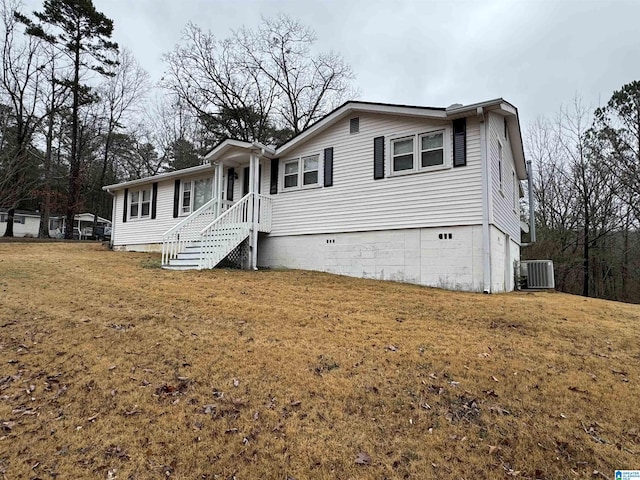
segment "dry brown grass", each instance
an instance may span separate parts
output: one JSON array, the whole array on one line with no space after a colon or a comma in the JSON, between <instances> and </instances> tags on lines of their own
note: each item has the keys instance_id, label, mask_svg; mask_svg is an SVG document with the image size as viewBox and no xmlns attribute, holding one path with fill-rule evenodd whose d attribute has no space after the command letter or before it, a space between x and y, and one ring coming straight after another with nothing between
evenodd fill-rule
<instances>
[{"instance_id":1,"label":"dry brown grass","mask_svg":"<svg viewBox=\"0 0 640 480\"><path fill-rule=\"evenodd\" d=\"M172 272L159 269L154 255L110 252L95 244L1 244L0 251L0 470L7 479L154 478L208 479L213 478L467 478L612 478L615 468L638 468L640 409L639 307L554 293L521 293L485 296L298 271L232 271Z\"/></svg>"}]
</instances>

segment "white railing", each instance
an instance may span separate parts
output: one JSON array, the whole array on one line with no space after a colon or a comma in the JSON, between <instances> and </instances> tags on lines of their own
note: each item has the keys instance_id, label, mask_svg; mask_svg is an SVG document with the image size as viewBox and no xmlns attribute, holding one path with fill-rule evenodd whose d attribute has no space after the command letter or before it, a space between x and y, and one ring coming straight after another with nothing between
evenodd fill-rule
<instances>
[{"instance_id":1,"label":"white railing","mask_svg":"<svg viewBox=\"0 0 640 480\"><path fill-rule=\"evenodd\" d=\"M248 236L253 226L254 195L250 193L234 204L225 200L221 201L222 214L216 217L217 203L214 199L208 202L195 212L165 233L163 237L162 264L167 265L188 247L200 245L198 268L213 268L221 261ZM272 210L272 199L264 195L257 195L258 202L257 221L258 232L271 232Z\"/></svg>"},{"instance_id":2,"label":"white railing","mask_svg":"<svg viewBox=\"0 0 640 480\"><path fill-rule=\"evenodd\" d=\"M201 249L199 268L213 268L222 260L241 242L248 236L251 227L252 195L250 192L211 223L200 231Z\"/></svg>"},{"instance_id":3,"label":"white railing","mask_svg":"<svg viewBox=\"0 0 640 480\"><path fill-rule=\"evenodd\" d=\"M171 259L177 258L178 254L184 251L192 243L200 240L200 231L202 227L210 223L216 216L216 211L217 203L216 199L211 199L193 213L181 221L169 230L163 235L162 258L162 265L168 264Z\"/></svg>"},{"instance_id":4,"label":"white railing","mask_svg":"<svg viewBox=\"0 0 640 480\"><path fill-rule=\"evenodd\" d=\"M272 198L264 195L258 194L259 206L258 231L269 233L271 231L272 213Z\"/></svg>"}]
</instances>

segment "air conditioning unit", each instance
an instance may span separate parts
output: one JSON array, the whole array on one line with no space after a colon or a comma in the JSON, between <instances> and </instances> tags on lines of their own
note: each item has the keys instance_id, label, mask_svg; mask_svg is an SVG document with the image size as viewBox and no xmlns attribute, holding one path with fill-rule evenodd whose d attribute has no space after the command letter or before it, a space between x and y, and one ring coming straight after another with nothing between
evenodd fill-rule
<instances>
[{"instance_id":1,"label":"air conditioning unit","mask_svg":"<svg viewBox=\"0 0 640 480\"><path fill-rule=\"evenodd\" d=\"M520 262L519 277L520 288L527 289L551 289L555 288L553 262L550 260L525 260Z\"/></svg>"}]
</instances>

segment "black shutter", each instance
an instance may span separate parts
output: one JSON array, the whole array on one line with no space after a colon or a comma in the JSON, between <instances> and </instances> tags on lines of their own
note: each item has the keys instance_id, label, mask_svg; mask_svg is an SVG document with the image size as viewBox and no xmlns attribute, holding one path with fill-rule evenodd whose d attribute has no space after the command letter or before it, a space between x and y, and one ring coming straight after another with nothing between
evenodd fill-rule
<instances>
[{"instance_id":1,"label":"black shutter","mask_svg":"<svg viewBox=\"0 0 640 480\"><path fill-rule=\"evenodd\" d=\"M154 182L152 186L152 196L151 215L151 219L155 219L156 218L157 210L157 201L158 183Z\"/></svg>"},{"instance_id":2,"label":"black shutter","mask_svg":"<svg viewBox=\"0 0 640 480\"><path fill-rule=\"evenodd\" d=\"M324 149L324 186L329 187L333 185L333 147L329 147Z\"/></svg>"},{"instance_id":3,"label":"black shutter","mask_svg":"<svg viewBox=\"0 0 640 480\"><path fill-rule=\"evenodd\" d=\"M380 179L384 178L385 161L384 152L384 136L374 138L374 179Z\"/></svg>"},{"instance_id":4,"label":"black shutter","mask_svg":"<svg viewBox=\"0 0 640 480\"><path fill-rule=\"evenodd\" d=\"M174 187L174 195L173 214L173 218L177 218L179 214L180 198L180 180L178 179L179 180L175 180Z\"/></svg>"},{"instance_id":5,"label":"black shutter","mask_svg":"<svg viewBox=\"0 0 640 480\"><path fill-rule=\"evenodd\" d=\"M243 171L243 187L242 191L243 193L243 197L249 193L249 185L250 167L245 167Z\"/></svg>"},{"instance_id":6,"label":"black shutter","mask_svg":"<svg viewBox=\"0 0 640 480\"><path fill-rule=\"evenodd\" d=\"M270 194L274 195L278 193L278 179L279 159L277 158L271 160L270 184Z\"/></svg>"},{"instance_id":7,"label":"black shutter","mask_svg":"<svg viewBox=\"0 0 640 480\"><path fill-rule=\"evenodd\" d=\"M462 118L453 121L453 142L454 146L453 159L453 167L466 166L466 118Z\"/></svg>"},{"instance_id":8,"label":"black shutter","mask_svg":"<svg viewBox=\"0 0 640 480\"><path fill-rule=\"evenodd\" d=\"M127 219L128 199L128 192L129 192L128 188L125 188L124 193L124 199L123 218L123 223L126 223Z\"/></svg>"},{"instance_id":9,"label":"black shutter","mask_svg":"<svg viewBox=\"0 0 640 480\"><path fill-rule=\"evenodd\" d=\"M226 199L229 201L233 201L233 195L235 175L235 169L233 168L229 168L227 172L227 190Z\"/></svg>"}]
</instances>

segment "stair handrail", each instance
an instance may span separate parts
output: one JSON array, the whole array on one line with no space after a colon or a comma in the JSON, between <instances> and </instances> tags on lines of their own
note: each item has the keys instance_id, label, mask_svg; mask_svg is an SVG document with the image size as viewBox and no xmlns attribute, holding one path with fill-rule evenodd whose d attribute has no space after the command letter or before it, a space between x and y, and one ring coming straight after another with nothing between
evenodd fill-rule
<instances>
[{"instance_id":1,"label":"stair handrail","mask_svg":"<svg viewBox=\"0 0 640 480\"><path fill-rule=\"evenodd\" d=\"M191 214L179 222L163 234L162 253L162 265L168 264L170 260L175 258L193 242L200 238L198 230L194 231L189 229L200 217L214 210L218 202L217 198L212 198Z\"/></svg>"},{"instance_id":2,"label":"stair handrail","mask_svg":"<svg viewBox=\"0 0 640 480\"><path fill-rule=\"evenodd\" d=\"M237 202L235 203L212 221L211 223L206 226L200 231L200 236L204 235L207 230L216 224L224 220L227 216L232 215L236 210L240 209L242 204L248 201L248 199L253 193L248 193Z\"/></svg>"},{"instance_id":3,"label":"stair handrail","mask_svg":"<svg viewBox=\"0 0 640 480\"><path fill-rule=\"evenodd\" d=\"M200 231L200 239L201 251L199 264L199 268L212 268L228 254L228 248L235 248L238 244L230 245L242 237L241 242L248 234L251 222L251 213L252 199L253 193L248 193L244 197L215 219L208 225ZM234 231L238 234L233 240L229 238L225 239L216 238L216 231L222 230L223 225L227 227L227 234ZM224 248L220 247L224 244Z\"/></svg>"},{"instance_id":4,"label":"stair handrail","mask_svg":"<svg viewBox=\"0 0 640 480\"><path fill-rule=\"evenodd\" d=\"M200 215L203 211L208 210L217 203L217 199L213 198L207 202L194 212L185 218L168 230L163 234L163 238L173 233L177 230L182 228L188 221L194 219Z\"/></svg>"}]
</instances>

